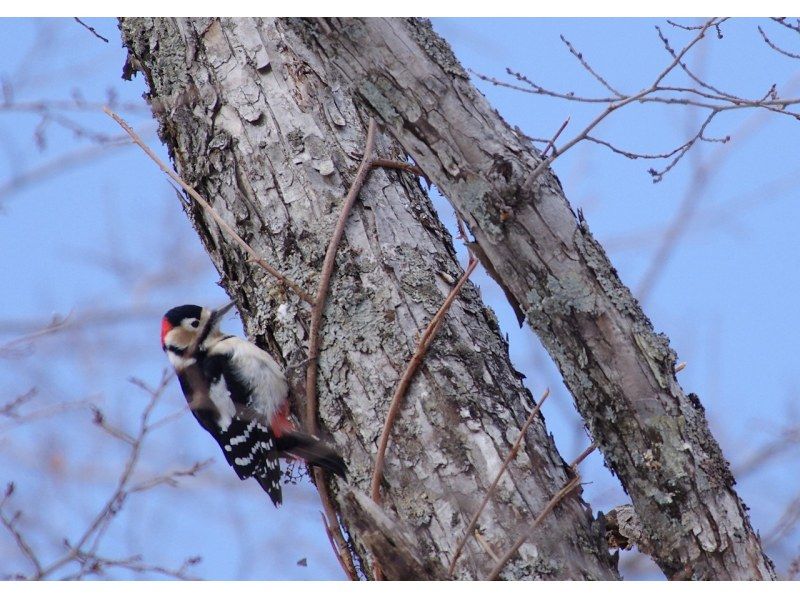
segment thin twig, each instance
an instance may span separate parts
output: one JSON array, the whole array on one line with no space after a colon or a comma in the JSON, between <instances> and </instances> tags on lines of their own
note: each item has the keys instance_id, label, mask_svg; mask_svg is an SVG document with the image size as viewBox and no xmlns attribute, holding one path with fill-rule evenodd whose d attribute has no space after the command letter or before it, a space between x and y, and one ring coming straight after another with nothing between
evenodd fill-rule
<instances>
[{"instance_id":1,"label":"thin twig","mask_svg":"<svg viewBox=\"0 0 800 598\"><path fill-rule=\"evenodd\" d=\"M703 25L695 25L689 26L680 24L669 19L666 19L666 22L673 27L687 31L691 31L700 29Z\"/></svg>"},{"instance_id":2,"label":"thin twig","mask_svg":"<svg viewBox=\"0 0 800 598\"><path fill-rule=\"evenodd\" d=\"M468 540L476 526L480 516L487 505L509 464L515 457L520 447L528 428L531 424L536 416L540 411L543 404L550 394L549 388L547 388L524 423L515 442L502 464L491 485L486 491L483 499L479 507L469 523L462 538L456 548L452 557L448 570L448 574L452 577L458 560Z\"/></svg>"},{"instance_id":3,"label":"thin twig","mask_svg":"<svg viewBox=\"0 0 800 598\"><path fill-rule=\"evenodd\" d=\"M36 575L38 575L43 571L43 567L40 561L31 547L30 543L26 540L16 525L20 512L15 513L10 519L3 512L3 507L8 499L14 491L14 483L8 483L3 499L0 503L0 521L13 537L20 550L32 564Z\"/></svg>"},{"instance_id":4,"label":"thin twig","mask_svg":"<svg viewBox=\"0 0 800 598\"><path fill-rule=\"evenodd\" d=\"M690 183L673 218L661 237L660 241L635 293L640 302L644 304L647 300L679 241L694 217L695 212L699 209L704 190L708 187L714 174L720 170L719 166L730 154L731 146L724 145L718 147L711 155L695 166L692 173ZM762 112L755 114L741 125L734 135L740 142L756 132L768 115Z\"/></svg>"},{"instance_id":5,"label":"thin twig","mask_svg":"<svg viewBox=\"0 0 800 598\"><path fill-rule=\"evenodd\" d=\"M599 447L599 443L595 441L591 444L583 451L570 463L569 468L577 474L576 468L595 450Z\"/></svg>"},{"instance_id":6,"label":"thin twig","mask_svg":"<svg viewBox=\"0 0 800 598\"><path fill-rule=\"evenodd\" d=\"M386 168L402 170L421 177L426 178L424 172L416 165L394 160L381 158L374 158L370 164L370 168Z\"/></svg>"},{"instance_id":7,"label":"thin twig","mask_svg":"<svg viewBox=\"0 0 800 598\"><path fill-rule=\"evenodd\" d=\"M31 333L27 334L0 345L0 357L6 357L12 355L15 347L28 343L39 338L59 331L68 326L73 315L73 310L65 317L61 318L57 315L53 317L51 322L42 328Z\"/></svg>"},{"instance_id":8,"label":"thin twig","mask_svg":"<svg viewBox=\"0 0 800 598\"><path fill-rule=\"evenodd\" d=\"M127 147L130 143L128 137L122 135L101 146L94 145L87 147L81 147L74 151L67 152L55 158L12 176L0 183L0 199L11 196L25 187L34 184L38 184L50 178L79 165L112 155L114 150L118 150Z\"/></svg>"},{"instance_id":9,"label":"thin twig","mask_svg":"<svg viewBox=\"0 0 800 598\"><path fill-rule=\"evenodd\" d=\"M655 78L650 86L633 95L623 95L589 65L583 56L564 38L567 48L581 63L585 70L614 95L604 97L581 96L573 92L560 92L547 89L536 83L521 73L506 68L508 74L524 85L515 85L476 73L480 78L493 84L535 94L576 102L605 104L605 109L576 136L559 148L553 148L549 155L545 152L541 160L526 179L525 185L532 185L535 181L558 156L580 142L586 140L602 145L629 159L672 159L665 167L659 170L651 168L647 171L657 183L681 161L690 149L700 142L727 143L731 136L709 137L704 133L716 116L732 110L755 108L761 108L769 112L781 114L800 120L800 113L787 108L800 103L799 98L779 98L774 85L763 97L752 99L742 98L717 88L696 75L685 62L685 56L706 34L712 27L721 38L720 24L725 23L726 18L712 18L701 25L689 27L671 24L697 34L679 51L675 51L661 28L655 27L659 37L672 60ZM621 149L609 142L589 135L602 121L621 108L633 103L657 103L698 107L708 111L707 117L696 134L686 142L669 152L651 153L634 152ZM666 77L675 70L680 70L696 84L695 88L663 84ZM778 22L785 26L790 26L778 19ZM762 37L766 37L762 29Z\"/></svg>"},{"instance_id":10,"label":"thin twig","mask_svg":"<svg viewBox=\"0 0 800 598\"><path fill-rule=\"evenodd\" d=\"M427 350L434 339L439 328L444 321L444 317L462 288L479 263L477 259L471 257L469 265L440 308L431 320L419 341L417 348L400 380L390 403L379 442L373 474L370 487L371 498L380 505L380 485L383 473L386 450L394 422L399 413L403 399L417 369L424 357Z\"/></svg>"},{"instance_id":11,"label":"thin twig","mask_svg":"<svg viewBox=\"0 0 800 598\"><path fill-rule=\"evenodd\" d=\"M548 151L552 149L554 159L556 156L555 143L558 138L567 126L570 120L570 116L565 120L548 142L541 154L543 158L547 156Z\"/></svg>"},{"instance_id":12,"label":"thin twig","mask_svg":"<svg viewBox=\"0 0 800 598\"><path fill-rule=\"evenodd\" d=\"M694 73L685 62L678 60L678 65L689 78L703 88L718 95L721 99L735 102L738 98L733 94L728 93L708 83ZM671 46L669 40L659 26L654 26L660 39L666 50L673 58L677 58L675 51ZM714 26L718 27L726 19L722 19Z\"/></svg>"},{"instance_id":13,"label":"thin twig","mask_svg":"<svg viewBox=\"0 0 800 598\"><path fill-rule=\"evenodd\" d=\"M489 555L494 561L498 561L499 558L492 546L488 542L477 530L474 534L476 540L481 546Z\"/></svg>"},{"instance_id":14,"label":"thin twig","mask_svg":"<svg viewBox=\"0 0 800 598\"><path fill-rule=\"evenodd\" d=\"M555 508L558 504L580 485L580 477L576 477L571 480L562 487L551 499L536 518L529 528L499 560L487 577L487 580L496 580L509 561L514 557L518 550L527 540L530 535Z\"/></svg>"},{"instance_id":15,"label":"thin twig","mask_svg":"<svg viewBox=\"0 0 800 598\"><path fill-rule=\"evenodd\" d=\"M8 402L0 406L0 415L12 419L18 419L20 416L18 409L35 397L38 391L37 391L36 387L32 387L32 388L16 397Z\"/></svg>"},{"instance_id":16,"label":"thin twig","mask_svg":"<svg viewBox=\"0 0 800 598\"><path fill-rule=\"evenodd\" d=\"M111 436L131 446L135 444L136 440L129 434L123 430L112 425L107 422L103 413L96 405L92 404L90 407L93 415L93 423L99 427Z\"/></svg>"},{"instance_id":17,"label":"thin twig","mask_svg":"<svg viewBox=\"0 0 800 598\"><path fill-rule=\"evenodd\" d=\"M128 492L132 494L145 491L157 486L164 484L173 487L178 486L178 479L184 477L194 477L203 469L210 465L214 459L206 459L206 460L195 462L190 468L174 470L164 475L154 477L150 479L132 486Z\"/></svg>"},{"instance_id":18,"label":"thin twig","mask_svg":"<svg viewBox=\"0 0 800 598\"><path fill-rule=\"evenodd\" d=\"M109 108L104 106L104 112L116 121L139 147L156 163L163 172L184 189L229 236L237 244L251 257L253 261L277 279L282 284L289 287L302 299L312 306L314 302L309 294L296 283L278 271L262 258L258 254L253 248L240 237L230 225L223 220L206 200L192 187L187 183L172 169L163 162L130 126L127 122Z\"/></svg>"},{"instance_id":19,"label":"thin twig","mask_svg":"<svg viewBox=\"0 0 800 598\"><path fill-rule=\"evenodd\" d=\"M327 248L316 296L311 314L306 375L306 430L313 435L318 434L317 409L317 380L321 322L338 248L342 238L349 214L373 165L373 154L375 145L376 127L374 119L370 118L363 157L343 204L339 218ZM335 509L330 498L330 493L324 472L315 467L314 476L328 521L326 528L334 544L338 560L351 580L357 579L357 575L351 555L338 525L333 525L338 521ZM411 166L403 164L403 168Z\"/></svg>"},{"instance_id":20,"label":"thin twig","mask_svg":"<svg viewBox=\"0 0 800 598\"><path fill-rule=\"evenodd\" d=\"M80 18L74 17L74 20L92 33L93 35L106 43L110 43L108 39L98 33L94 28L83 22Z\"/></svg>"},{"instance_id":21,"label":"thin twig","mask_svg":"<svg viewBox=\"0 0 800 598\"><path fill-rule=\"evenodd\" d=\"M792 53L778 46L770 40L762 28L759 25L757 28L762 37L764 41L769 47L778 52L790 58L796 59L800 59L800 55Z\"/></svg>"},{"instance_id":22,"label":"thin twig","mask_svg":"<svg viewBox=\"0 0 800 598\"><path fill-rule=\"evenodd\" d=\"M337 546L335 542L327 520L324 513L320 511L320 515L326 535L329 541L331 547L339 563L343 570L346 570L346 566L344 562Z\"/></svg>"},{"instance_id":23,"label":"thin twig","mask_svg":"<svg viewBox=\"0 0 800 598\"><path fill-rule=\"evenodd\" d=\"M775 22L795 32L796 33L800 33L800 19L796 19L796 23L797 24L793 25L787 22L785 17L781 18L782 17L771 17L770 19Z\"/></svg>"},{"instance_id":24,"label":"thin twig","mask_svg":"<svg viewBox=\"0 0 800 598\"><path fill-rule=\"evenodd\" d=\"M560 35L560 38L567 47L571 54L580 62L584 69L600 83L604 87L620 99L624 98L626 96L609 84L608 81L599 74L592 68L584 57L582 53L576 50L569 40L566 39L564 35Z\"/></svg>"}]
</instances>

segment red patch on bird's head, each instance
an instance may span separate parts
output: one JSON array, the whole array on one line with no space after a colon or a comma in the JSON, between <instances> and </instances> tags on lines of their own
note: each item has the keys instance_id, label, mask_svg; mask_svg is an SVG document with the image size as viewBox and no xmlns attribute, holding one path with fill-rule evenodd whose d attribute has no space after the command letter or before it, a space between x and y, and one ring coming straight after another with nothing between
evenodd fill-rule
<instances>
[{"instance_id":1,"label":"red patch on bird's head","mask_svg":"<svg viewBox=\"0 0 800 598\"><path fill-rule=\"evenodd\" d=\"M166 317L162 318L161 331L161 339L162 349L166 350L165 339L166 335L172 330L174 326L169 321Z\"/></svg>"}]
</instances>

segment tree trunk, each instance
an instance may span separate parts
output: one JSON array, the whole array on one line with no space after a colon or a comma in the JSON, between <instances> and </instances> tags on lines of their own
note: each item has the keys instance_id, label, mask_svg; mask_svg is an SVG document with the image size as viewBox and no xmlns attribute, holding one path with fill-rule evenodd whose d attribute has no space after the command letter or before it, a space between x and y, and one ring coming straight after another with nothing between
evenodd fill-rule
<instances>
[{"instance_id":1,"label":"tree trunk","mask_svg":"<svg viewBox=\"0 0 800 598\"><path fill-rule=\"evenodd\" d=\"M333 60L341 46L317 47L311 23L269 19L138 19L121 19L122 36L130 52L128 69L143 72L150 89L149 100L178 171L262 257L313 294L328 241L363 150L369 109ZM512 366L494 315L483 305L475 287L468 283L451 309L408 394L389 447L382 491L386 520L347 493L347 484L332 481L332 494L365 575L372 575L373 557L388 575L417 570L441 578L467 525L519 433L533 402ZM348 483L367 492L388 402L423 329L461 274L450 239L416 180L410 175L376 169L369 177L345 229L324 314L318 385L320 426L343 453L349 469ZM237 303L249 336L285 364L297 364L306 357L308 306L250 261L195 203L186 209L222 277L222 284ZM531 536L503 572L508 579L614 579L618 575L586 505L577 493L568 496ZM480 520L481 539L498 554L509 546L571 477L539 416ZM472 537L454 573L460 579L482 579L495 564L484 546ZM378 154L401 159L405 155L395 141L380 135ZM392 555L391 529L403 529L402 555ZM371 513L378 528L349 524L348 518ZM302 385L302 369L291 374L293 384ZM367 33L362 23L354 23L353 33Z\"/></svg>"},{"instance_id":2,"label":"tree trunk","mask_svg":"<svg viewBox=\"0 0 800 598\"><path fill-rule=\"evenodd\" d=\"M526 313L529 323L556 362L591 433L600 444L606 461L628 492L653 548L653 557L668 577L700 579L773 579L774 570L748 520L746 508L733 489L734 478L709 428L698 397L682 391L674 375L675 356L666 337L657 333L580 218L571 210L559 182L549 169L534 179L531 175L541 161L534 149L497 114L477 91L447 45L425 21L392 19L298 20L289 23L296 36L293 46L323 79L334 80L354 94L356 104L369 107L385 127L451 202L475 235L487 268L492 268Z\"/></svg>"}]
</instances>

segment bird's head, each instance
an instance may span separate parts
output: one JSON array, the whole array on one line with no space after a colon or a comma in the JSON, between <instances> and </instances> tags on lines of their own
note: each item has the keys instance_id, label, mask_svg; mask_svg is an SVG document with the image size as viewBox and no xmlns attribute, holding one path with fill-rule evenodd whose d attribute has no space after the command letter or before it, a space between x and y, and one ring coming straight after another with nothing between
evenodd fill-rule
<instances>
[{"instance_id":1,"label":"bird's head","mask_svg":"<svg viewBox=\"0 0 800 598\"><path fill-rule=\"evenodd\" d=\"M184 305L172 308L163 316L161 326L161 343L163 351L180 356L191 357L187 353L193 353L208 339L220 334L218 328L222 317L233 305L233 301L216 310L195 305Z\"/></svg>"}]
</instances>

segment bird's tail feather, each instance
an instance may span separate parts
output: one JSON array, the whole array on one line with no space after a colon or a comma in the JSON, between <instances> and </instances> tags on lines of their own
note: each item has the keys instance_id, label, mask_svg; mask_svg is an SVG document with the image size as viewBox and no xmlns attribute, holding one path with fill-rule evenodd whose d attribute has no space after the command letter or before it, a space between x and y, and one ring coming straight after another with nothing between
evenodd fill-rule
<instances>
[{"instance_id":1,"label":"bird's tail feather","mask_svg":"<svg viewBox=\"0 0 800 598\"><path fill-rule=\"evenodd\" d=\"M293 431L284 434L276 439L276 447L279 452L304 459L308 464L318 466L339 476L346 479L346 467L343 459L337 452L317 438L297 431Z\"/></svg>"}]
</instances>

